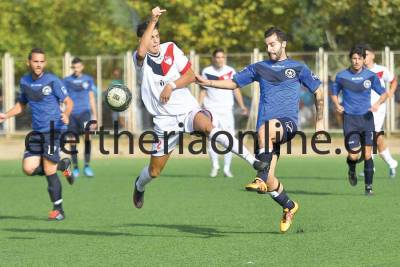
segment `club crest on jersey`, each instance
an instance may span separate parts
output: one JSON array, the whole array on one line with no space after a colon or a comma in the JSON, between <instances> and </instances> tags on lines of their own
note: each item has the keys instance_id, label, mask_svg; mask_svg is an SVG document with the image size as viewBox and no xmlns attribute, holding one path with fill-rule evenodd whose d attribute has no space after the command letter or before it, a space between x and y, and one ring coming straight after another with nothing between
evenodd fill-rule
<instances>
[{"instance_id":1,"label":"club crest on jersey","mask_svg":"<svg viewBox=\"0 0 400 267\"><path fill-rule=\"evenodd\" d=\"M82 86L84 89L88 89L89 87L89 83L86 81L85 80L82 84Z\"/></svg>"},{"instance_id":2,"label":"club crest on jersey","mask_svg":"<svg viewBox=\"0 0 400 267\"><path fill-rule=\"evenodd\" d=\"M296 75L296 73L294 69L286 69L285 72L285 76L290 79L294 78Z\"/></svg>"},{"instance_id":3,"label":"club crest on jersey","mask_svg":"<svg viewBox=\"0 0 400 267\"><path fill-rule=\"evenodd\" d=\"M366 80L363 82L363 86L367 89L371 87L371 81L370 80Z\"/></svg>"},{"instance_id":4,"label":"club crest on jersey","mask_svg":"<svg viewBox=\"0 0 400 267\"><path fill-rule=\"evenodd\" d=\"M167 65L172 65L172 58L169 56L165 56L164 61Z\"/></svg>"},{"instance_id":5,"label":"club crest on jersey","mask_svg":"<svg viewBox=\"0 0 400 267\"><path fill-rule=\"evenodd\" d=\"M319 76L316 74L312 72L311 71L311 75L314 80L319 80Z\"/></svg>"},{"instance_id":6,"label":"club crest on jersey","mask_svg":"<svg viewBox=\"0 0 400 267\"><path fill-rule=\"evenodd\" d=\"M46 86L42 88L42 92L44 96L45 95L46 96L51 94L52 90L50 86Z\"/></svg>"}]
</instances>

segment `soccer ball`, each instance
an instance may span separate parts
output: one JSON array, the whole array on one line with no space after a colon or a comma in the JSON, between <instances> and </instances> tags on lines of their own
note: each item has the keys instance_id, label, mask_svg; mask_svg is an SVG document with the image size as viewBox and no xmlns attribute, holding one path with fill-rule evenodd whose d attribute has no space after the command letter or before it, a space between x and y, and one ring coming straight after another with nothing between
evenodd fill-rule
<instances>
[{"instance_id":1,"label":"soccer ball","mask_svg":"<svg viewBox=\"0 0 400 267\"><path fill-rule=\"evenodd\" d=\"M132 95L129 89L129 88L122 84L114 84L109 87L106 91L104 97L105 102L111 110L119 112L124 111L128 108L130 104L132 99Z\"/></svg>"}]
</instances>

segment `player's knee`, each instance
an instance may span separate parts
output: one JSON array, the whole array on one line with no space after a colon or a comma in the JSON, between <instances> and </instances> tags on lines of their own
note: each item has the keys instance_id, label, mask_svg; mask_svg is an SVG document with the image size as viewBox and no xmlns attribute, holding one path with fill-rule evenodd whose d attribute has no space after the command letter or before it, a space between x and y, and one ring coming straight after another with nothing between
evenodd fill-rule
<instances>
[{"instance_id":1,"label":"player's knee","mask_svg":"<svg viewBox=\"0 0 400 267\"><path fill-rule=\"evenodd\" d=\"M24 165L22 169L23 169L23 171L26 175L30 175L28 176L32 175L35 169L35 167L31 166L26 166Z\"/></svg>"},{"instance_id":2,"label":"player's knee","mask_svg":"<svg viewBox=\"0 0 400 267\"><path fill-rule=\"evenodd\" d=\"M149 173L152 178L156 178L157 177L161 174L161 170L157 168L151 167L149 169Z\"/></svg>"}]
</instances>

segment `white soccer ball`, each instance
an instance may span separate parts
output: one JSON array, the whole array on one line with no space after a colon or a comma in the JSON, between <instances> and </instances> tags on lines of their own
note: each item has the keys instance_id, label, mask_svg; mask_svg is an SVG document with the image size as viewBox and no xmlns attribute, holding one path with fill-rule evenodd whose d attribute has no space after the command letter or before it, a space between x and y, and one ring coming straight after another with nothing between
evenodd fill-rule
<instances>
[{"instance_id":1,"label":"white soccer ball","mask_svg":"<svg viewBox=\"0 0 400 267\"><path fill-rule=\"evenodd\" d=\"M120 84L114 84L107 89L105 93L105 102L109 107L111 109L115 111L120 112L126 110L129 106L132 99L132 95L129 89L129 88L124 85Z\"/></svg>"}]
</instances>

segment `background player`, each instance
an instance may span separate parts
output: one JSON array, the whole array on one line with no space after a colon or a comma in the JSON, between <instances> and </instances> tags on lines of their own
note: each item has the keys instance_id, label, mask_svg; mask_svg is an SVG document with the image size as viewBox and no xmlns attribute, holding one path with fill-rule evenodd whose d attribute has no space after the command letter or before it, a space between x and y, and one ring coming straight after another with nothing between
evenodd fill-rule
<instances>
[{"instance_id":1,"label":"background player","mask_svg":"<svg viewBox=\"0 0 400 267\"><path fill-rule=\"evenodd\" d=\"M77 57L72 60L72 66L73 74L64 79L64 83L68 91L69 95L73 101L74 105L70 118L70 122L68 126L68 130L78 135L84 134L86 124L91 120L97 120L97 114L95 96L97 90L93 78L89 75L83 73L84 67L83 61ZM90 166L91 150L91 144L90 135L85 135L84 148L84 174L88 177L93 177L94 175L93 171ZM73 174L76 179L80 174L76 144L71 144L71 151L77 153L72 153ZM96 124L91 124L91 130L96 130Z\"/></svg>"},{"instance_id":2,"label":"background player","mask_svg":"<svg viewBox=\"0 0 400 267\"><path fill-rule=\"evenodd\" d=\"M323 92L320 81L305 64L293 60L287 57L286 52L287 39L286 34L276 27L272 27L265 31L265 43L270 60L259 62L248 66L234 76L233 79L216 81L206 80L201 77L197 76L200 85L220 88L233 89L245 86L255 81L260 83L260 97L256 130L258 134L259 153L257 158L268 164L267 170L258 172L254 183L260 193L268 192L273 199L283 208L283 214L280 225L281 232L285 232L290 228L294 214L297 212L299 205L289 198L282 185L275 175L275 168L279 154L279 145L291 140L295 136L297 129L300 95L302 85L315 94L316 101L316 131L323 130L323 109L324 105Z\"/></svg>"},{"instance_id":3,"label":"background player","mask_svg":"<svg viewBox=\"0 0 400 267\"><path fill-rule=\"evenodd\" d=\"M222 90L210 87L201 87L199 104L202 105L213 114L213 125L228 132L233 136L235 135L233 110L234 106L234 96L242 112L243 115L248 115L248 110L244 104L242 95L240 89L238 88L232 91L228 90ZM222 48L217 48L212 54L212 62L213 64L203 69L202 75L205 79L214 80L222 80L231 79L236 72L233 68L225 64L226 59L224 51ZM212 168L210 174L211 177L216 177L219 169L218 154L212 149L210 139L208 145L208 152L212 162ZM224 154L224 167L223 172L225 177L234 177L230 169L232 158L232 153L230 152Z\"/></svg>"},{"instance_id":4,"label":"background player","mask_svg":"<svg viewBox=\"0 0 400 267\"><path fill-rule=\"evenodd\" d=\"M195 81L195 76L191 68L191 64L180 49L172 42L160 44L160 39L158 29L158 18L166 11L157 7L152 9L151 20L147 23L143 23L138 26L137 35L140 39L138 48L133 56L136 68L142 78L141 89L141 96L147 110L154 116L153 121L155 125L154 130L158 137L158 143L153 143L152 153L149 166L144 167L141 173L134 183L134 191L133 200L135 207L139 208L143 207L145 185L160 174L168 160L178 141L178 132L191 132L195 131L205 133L209 138L213 138L225 148L232 144L232 151L237 154L251 164L258 170L264 169L266 164L257 160L245 147L243 153L239 155L239 143L234 137L231 143L227 135L219 135L220 130L212 125L209 111L200 109L198 103L186 86ZM163 138L164 132L168 132L168 138Z\"/></svg>"},{"instance_id":5,"label":"background player","mask_svg":"<svg viewBox=\"0 0 400 267\"><path fill-rule=\"evenodd\" d=\"M373 72L376 73L381 83L382 87L386 87L386 83L390 83L390 87L387 91L388 98L391 98L395 93L398 84L397 80L393 74L385 66L379 65L375 63L375 54L373 48L368 44L363 44L362 47L366 50L366 55L364 63L367 68ZM396 170L398 163L392 156L387 145L386 146L384 135L379 134L377 138L377 146L379 154L389 167L389 176L393 178L396 176ZM374 118L375 130L377 134L382 131L385 120L387 107L386 103L383 103L376 112L373 112ZM371 92L371 106L378 100L380 96L373 90Z\"/></svg>"},{"instance_id":6,"label":"background player","mask_svg":"<svg viewBox=\"0 0 400 267\"><path fill-rule=\"evenodd\" d=\"M73 177L71 176L70 163L70 159L64 159L60 161L60 134L66 127L69 122L69 118L73 105L72 100L68 97L66 89L59 78L52 74L43 71L46 65L45 52L39 48L33 48L29 54L27 64L31 72L20 79L20 87L21 93L14 107L5 113L0 113L0 122L17 115L24 111L28 102L32 112L32 130L37 133L27 136L30 145L24 153L23 166L23 171L28 175L46 175L49 195L53 205L53 209L49 214L49 220L60 220L64 219L64 213L62 205L62 188L61 183L57 174L57 169L63 171L69 183L73 184ZM65 104L65 110L61 114L60 103ZM51 132L51 123L54 123L54 133ZM55 140L51 140L53 134Z\"/></svg>"},{"instance_id":7,"label":"background player","mask_svg":"<svg viewBox=\"0 0 400 267\"><path fill-rule=\"evenodd\" d=\"M365 52L364 47L356 46L350 49L349 57L351 61L351 67L340 72L336 76L335 84L332 89L332 101L336 107L337 111L344 114L343 128L345 139L345 144L348 151L347 163L349 167L348 176L349 182L354 187L357 183L356 166L361 149L364 153L365 195L373 195L372 186L373 181L374 165L373 160L371 156L374 143L374 118L372 112L376 112L387 97L384 87L382 87L378 77L375 73L363 67L365 56ZM371 88L382 96L371 106ZM339 102L338 95L341 91L343 96L343 101L342 106Z\"/></svg>"}]
</instances>

